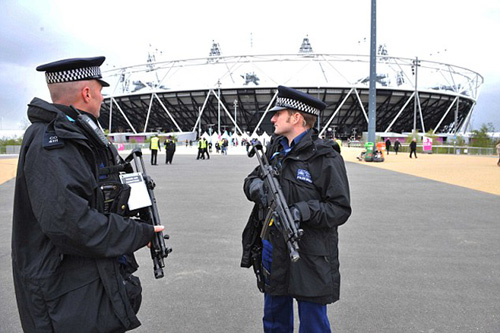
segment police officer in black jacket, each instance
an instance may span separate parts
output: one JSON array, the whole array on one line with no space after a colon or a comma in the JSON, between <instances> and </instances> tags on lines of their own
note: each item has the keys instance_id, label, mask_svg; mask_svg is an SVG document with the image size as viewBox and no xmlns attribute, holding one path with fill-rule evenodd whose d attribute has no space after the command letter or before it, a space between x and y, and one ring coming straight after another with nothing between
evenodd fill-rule
<instances>
[{"instance_id":1,"label":"police officer in black jacket","mask_svg":"<svg viewBox=\"0 0 500 333\"><path fill-rule=\"evenodd\" d=\"M326 106L323 102L300 91L279 85L276 106L270 111L275 112L271 120L275 129L274 136L266 152L268 159L278 173L278 179L293 216L300 224L303 234L299 242L300 259L296 262L291 262L288 249L282 235L273 224L268 235L264 239L258 238L267 206L266 190L257 167L244 181L244 191L248 199L256 203L243 234L243 256L241 266L246 267L254 266L263 275L265 299L263 323L265 332L293 332L293 299L297 299L300 322L300 332L330 332L330 326L327 314L327 304L335 302L339 299L340 280L338 252L338 227L346 222L351 213L349 187L344 162L341 156L329 143L318 138L317 133L313 128L317 117Z\"/></svg>"},{"instance_id":2,"label":"police officer in black jacket","mask_svg":"<svg viewBox=\"0 0 500 333\"><path fill-rule=\"evenodd\" d=\"M140 280L131 274L138 268L132 253L150 242L155 232L161 231L163 226L154 226L121 216L123 205L109 205L109 193L104 188L120 188L117 174L112 172L121 159L114 148L104 137L96 124L103 98L101 88L109 85L102 79L100 67L105 57L63 59L37 67L37 71L44 71L53 103L34 98L28 106L28 118L32 123L25 133L19 157L14 199L12 238L12 260L15 291L22 327L25 332L122 332L139 326L140 322L136 316L141 300ZM120 195L111 196L111 202L120 199Z\"/></svg>"}]
</instances>

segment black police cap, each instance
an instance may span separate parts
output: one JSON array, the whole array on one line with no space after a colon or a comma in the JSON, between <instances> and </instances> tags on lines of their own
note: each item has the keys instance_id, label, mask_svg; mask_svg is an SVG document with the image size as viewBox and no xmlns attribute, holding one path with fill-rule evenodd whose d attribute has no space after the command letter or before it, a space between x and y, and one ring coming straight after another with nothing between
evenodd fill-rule
<instances>
[{"instance_id":1,"label":"black police cap","mask_svg":"<svg viewBox=\"0 0 500 333\"><path fill-rule=\"evenodd\" d=\"M46 80L48 84L70 82L86 80L96 80L100 82L103 87L109 87L108 83L102 80L102 76L100 67L105 60L105 56L98 56L100 57L82 58L77 58L65 59L41 65L35 69L40 72L44 71L46 76Z\"/></svg>"},{"instance_id":2,"label":"black police cap","mask_svg":"<svg viewBox=\"0 0 500 333\"><path fill-rule=\"evenodd\" d=\"M298 90L280 85L278 88L278 92L277 101L274 107L270 111L278 111L288 109L295 110L318 116L326 108L326 104L322 101Z\"/></svg>"}]
</instances>

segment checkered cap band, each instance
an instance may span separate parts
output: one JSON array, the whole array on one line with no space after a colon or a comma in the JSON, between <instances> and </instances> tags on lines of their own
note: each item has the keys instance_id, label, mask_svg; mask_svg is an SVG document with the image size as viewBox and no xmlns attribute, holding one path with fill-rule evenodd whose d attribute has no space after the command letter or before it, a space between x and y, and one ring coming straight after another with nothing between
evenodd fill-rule
<instances>
[{"instance_id":1,"label":"checkered cap band","mask_svg":"<svg viewBox=\"0 0 500 333\"><path fill-rule=\"evenodd\" d=\"M321 111L317 108L313 107L309 105L294 99L282 97L278 97L277 100L276 106L281 107L289 108L300 111L318 116L319 116L320 112Z\"/></svg>"},{"instance_id":2,"label":"checkered cap band","mask_svg":"<svg viewBox=\"0 0 500 333\"><path fill-rule=\"evenodd\" d=\"M46 80L48 84L69 82L85 80L96 79L102 79L101 71L99 66L94 66L92 67L80 68L67 70L56 72L46 72Z\"/></svg>"}]
</instances>

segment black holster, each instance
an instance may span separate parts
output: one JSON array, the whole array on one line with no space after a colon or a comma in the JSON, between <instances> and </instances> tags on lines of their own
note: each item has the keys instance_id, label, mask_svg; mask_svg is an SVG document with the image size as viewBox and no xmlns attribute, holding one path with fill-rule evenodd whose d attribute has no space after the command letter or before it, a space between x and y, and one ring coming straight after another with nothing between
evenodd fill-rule
<instances>
[{"instance_id":1,"label":"black holster","mask_svg":"<svg viewBox=\"0 0 500 333\"><path fill-rule=\"evenodd\" d=\"M103 194L104 200L104 214L113 213L118 214L122 216L129 216L129 212L127 203L130 196L130 191L131 189L129 185L123 184L117 181L109 181L101 184L101 190Z\"/></svg>"}]
</instances>

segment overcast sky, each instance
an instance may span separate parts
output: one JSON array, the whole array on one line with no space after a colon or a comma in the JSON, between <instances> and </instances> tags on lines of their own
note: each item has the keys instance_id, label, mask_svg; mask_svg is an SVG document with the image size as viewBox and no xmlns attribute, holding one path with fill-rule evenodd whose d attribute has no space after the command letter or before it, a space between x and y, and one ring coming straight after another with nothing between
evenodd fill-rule
<instances>
[{"instance_id":1,"label":"overcast sky","mask_svg":"<svg viewBox=\"0 0 500 333\"><path fill-rule=\"evenodd\" d=\"M224 56L245 53L252 47L254 53L296 53L304 37L308 36L315 52L328 53L352 53L369 54L370 18L370 0L306 0L255 0L251 1L223 0L142 1L89 0L82 2L62 0L2 0L0 15L0 83L3 88L0 97L0 129L18 129L26 125L26 105L34 96L49 100L43 74L35 71L35 67L44 63L65 58L104 55L107 59L103 69L146 62L150 44L162 51L164 60L204 57L208 55L213 39L220 44ZM377 44L386 44L390 56L411 57L448 63L476 71L484 77L485 83L482 87L472 121L475 128L491 121L500 132L500 68L498 61L500 22L500 0L411 0L377 0Z\"/></svg>"}]
</instances>

